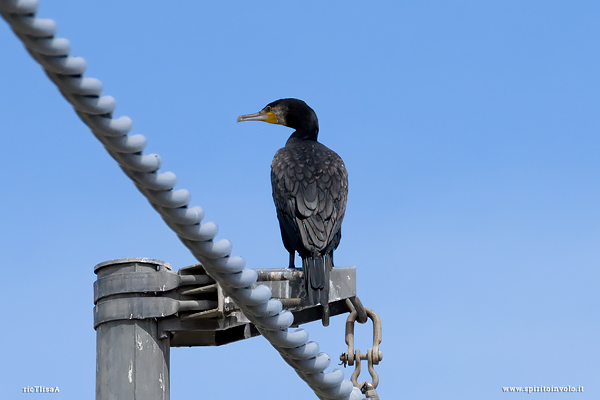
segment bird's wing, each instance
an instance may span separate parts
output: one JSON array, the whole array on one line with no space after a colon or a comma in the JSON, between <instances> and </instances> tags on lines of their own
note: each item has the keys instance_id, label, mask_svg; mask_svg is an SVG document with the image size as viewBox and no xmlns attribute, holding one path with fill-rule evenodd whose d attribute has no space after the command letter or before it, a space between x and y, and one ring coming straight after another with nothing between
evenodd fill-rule
<instances>
[{"instance_id":1,"label":"bird's wing","mask_svg":"<svg viewBox=\"0 0 600 400\"><path fill-rule=\"evenodd\" d=\"M273 160L271 176L274 200L284 239L284 244L288 240L286 247L291 247L302 254L322 252L329 246L333 238L340 229L346 206L348 187L347 171L342 160L336 153L317 142L299 144L293 147L287 146L279 150Z\"/></svg>"}]
</instances>

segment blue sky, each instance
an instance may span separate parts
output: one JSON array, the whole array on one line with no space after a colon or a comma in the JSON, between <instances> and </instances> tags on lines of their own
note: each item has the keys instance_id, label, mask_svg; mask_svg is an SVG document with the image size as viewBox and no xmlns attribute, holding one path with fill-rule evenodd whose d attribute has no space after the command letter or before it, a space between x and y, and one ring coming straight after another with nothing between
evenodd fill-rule
<instances>
[{"instance_id":1,"label":"blue sky","mask_svg":"<svg viewBox=\"0 0 600 400\"><path fill-rule=\"evenodd\" d=\"M504 386L584 386L584 393L563 395L581 400L600 398L599 290L600 232L600 113L600 4L592 1L555 1L287 2L134 2L65 0L58 2L42 1L38 17L56 19L59 36L71 40L72 54L88 61L87 76L102 80L105 93L118 99L116 116L127 115L134 120L134 132L148 137L147 151L162 155L164 171L172 170L207 215L252 268L283 267L287 262L271 198L269 171L272 156L291 132L288 128L258 123L235 124L238 115L257 111L276 98L295 97L305 100L319 114L321 141L344 157L350 177L350 195L336 265L358 267L358 292L364 304L381 314L384 329L379 394L385 399L507 399L519 395L502 393ZM196 263L82 123L3 21L0 25L1 182L5 193L0 199L2 257L4 280L0 311L5 335L0 380L5 398L20 398L23 386L59 386L61 399L93 398L96 338L92 325L94 264L119 257L148 257L163 260L178 268ZM253 339L219 348L175 348L171 360L171 399L205 398L311 399L311 392L262 337ZM305 326L335 362L344 350L344 317L335 317L328 329L315 322ZM370 347L370 326L357 328L357 348Z\"/></svg>"}]
</instances>

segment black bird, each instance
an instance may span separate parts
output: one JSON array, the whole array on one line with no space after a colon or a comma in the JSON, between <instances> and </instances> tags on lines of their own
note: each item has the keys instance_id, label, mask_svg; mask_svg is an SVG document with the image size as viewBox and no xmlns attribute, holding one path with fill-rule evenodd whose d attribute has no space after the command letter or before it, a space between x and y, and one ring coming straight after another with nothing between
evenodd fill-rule
<instances>
[{"instance_id":1,"label":"black bird","mask_svg":"<svg viewBox=\"0 0 600 400\"><path fill-rule=\"evenodd\" d=\"M333 251L338 247L341 237L341 226L346 207L348 190L348 175L342 158L332 150L317 141L319 129L316 113L303 101L291 98L278 100L269 104L257 113L240 116L237 121L262 121L286 126L295 129L287 141L285 146L277 151L271 165L272 192L281 231L283 243L289 254L289 267L294 268L295 251L301 256L306 285L307 301L312 305L320 303L323 307L323 324L327 326L329 315L329 291L330 271L333 266Z\"/></svg>"}]
</instances>

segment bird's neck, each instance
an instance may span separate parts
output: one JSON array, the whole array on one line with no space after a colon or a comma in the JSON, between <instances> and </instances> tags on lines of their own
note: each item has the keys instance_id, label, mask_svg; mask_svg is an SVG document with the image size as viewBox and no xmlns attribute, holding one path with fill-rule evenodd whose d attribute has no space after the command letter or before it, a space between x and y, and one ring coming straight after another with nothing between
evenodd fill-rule
<instances>
[{"instance_id":1,"label":"bird's neck","mask_svg":"<svg viewBox=\"0 0 600 400\"><path fill-rule=\"evenodd\" d=\"M307 130L303 129L299 129L294 132L290 137L287 142L288 143L292 143L294 142L308 140L317 141L318 135L318 128L314 129Z\"/></svg>"}]
</instances>

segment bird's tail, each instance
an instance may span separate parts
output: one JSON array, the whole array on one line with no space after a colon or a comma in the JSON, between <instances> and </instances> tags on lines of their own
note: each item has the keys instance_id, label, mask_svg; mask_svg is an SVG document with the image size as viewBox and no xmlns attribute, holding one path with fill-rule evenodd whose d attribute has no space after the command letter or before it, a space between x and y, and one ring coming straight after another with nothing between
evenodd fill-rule
<instances>
[{"instance_id":1,"label":"bird's tail","mask_svg":"<svg viewBox=\"0 0 600 400\"><path fill-rule=\"evenodd\" d=\"M302 259L303 270L305 275L306 293L308 302L312 305L321 304L323 308L323 325L327 326L329 318L329 298L330 276L330 272L333 266L333 261L330 254L311 256Z\"/></svg>"}]
</instances>

